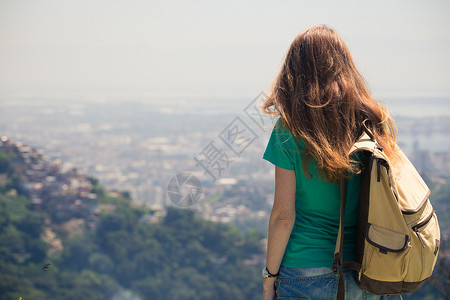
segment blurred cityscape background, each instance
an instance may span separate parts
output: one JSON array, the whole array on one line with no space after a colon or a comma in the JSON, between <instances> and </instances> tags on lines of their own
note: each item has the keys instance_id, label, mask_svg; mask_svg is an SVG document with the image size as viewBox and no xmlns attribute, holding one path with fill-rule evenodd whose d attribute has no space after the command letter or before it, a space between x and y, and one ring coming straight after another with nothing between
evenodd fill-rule
<instances>
[{"instance_id":1,"label":"blurred cityscape background","mask_svg":"<svg viewBox=\"0 0 450 300\"><path fill-rule=\"evenodd\" d=\"M348 44L358 68L365 77L374 97L392 112L399 128L399 143L431 188L431 199L441 225L442 245L435 275L422 289L404 299L449 299L450 175L450 70L450 3L446 1L379 1L372 3L349 1L300 2L236 1L110 1L2 0L0 7L0 299L101 299L124 300L162 299L259 299L261 292L260 270L265 264L265 240L274 190L274 168L262 158L275 119L259 114L257 107L278 72L290 43L303 29L324 23L337 30ZM178 205L169 197L168 184L182 174L193 175L200 183L181 192L193 194L190 205Z\"/></svg>"},{"instance_id":2,"label":"blurred cityscape background","mask_svg":"<svg viewBox=\"0 0 450 300\"><path fill-rule=\"evenodd\" d=\"M168 197L167 186L171 178L180 172L189 172L200 178L204 195L193 208L198 210L202 217L216 221L238 223L254 220L258 230L265 231L273 197L273 166L262 160L262 155L275 120L265 115L265 127L261 128L245 110L249 105L256 105L260 99L257 94L253 99L231 99L211 101L211 105L205 106L202 102L193 100L158 104L141 100L127 101L93 101L67 100L61 103L36 99L7 101L2 102L3 117L0 121L3 135L15 141L26 144L40 150L50 161L60 165L63 170L74 168L80 173L95 177L110 191L129 191L134 203L160 210L173 204ZM399 127L399 144L422 174L437 182L446 182L450 176L450 98L418 98L389 100L384 103L391 108ZM237 116L257 136L239 156L221 142L220 135ZM196 159L211 141L228 156L229 164L222 163L220 173L217 168L211 168L211 173L199 166Z\"/></svg>"}]
</instances>

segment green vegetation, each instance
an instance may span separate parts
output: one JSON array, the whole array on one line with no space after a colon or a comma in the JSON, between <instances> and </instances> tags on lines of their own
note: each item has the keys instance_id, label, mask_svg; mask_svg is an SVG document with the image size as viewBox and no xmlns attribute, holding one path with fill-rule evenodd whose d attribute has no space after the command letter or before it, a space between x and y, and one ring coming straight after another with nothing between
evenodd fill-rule
<instances>
[{"instance_id":1,"label":"green vegetation","mask_svg":"<svg viewBox=\"0 0 450 300\"><path fill-rule=\"evenodd\" d=\"M101 213L94 228L86 227L81 234L70 237L52 224L49 213L31 211L31 202L27 197L6 191L0 193L0 299L66 299L111 299L116 295L129 294L145 299L251 299L260 298L260 280L258 268L245 265L242 261L262 252L259 240L263 237L259 232L249 231L245 236L235 228L227 225L206 221L196 217L193 211L169 208L165 217L160 217L160 221L152 224L146 222L145 216L149 214L145 209L132 207L126 199L112 197L96 184L94 188L99 197L99 202L115 207L113 211ZM62 240L63 251L57 252L48 251L54 246L43 241L44 231L51 229Z\"/></svg>"},{"instance_id":2,"label":"green vegetation","mask_svg":"<svg viewBox=\"0 0 450 300\"><path fill-rule=\"evenodd\" d=\"M35 211L22 189L10 159L0 151L0 173L9 175L0 184L0 300L21 299L27 300L54 299L74 300L85 299L240 299L261 299L261 281L259 273L261 265L255 257L263 257L260 241L264 236L260 231L251 228L243 233L233 226L207 221L196 217L193 210L169 208L164 216L158 216L142 207L133 207L130 203L130 197L125 193L118 193L114 197L106 192L93 177L89 179L93 186L92 190L97 196L99 212L84 219L72 219L62 224L53 221L50 211ZM448 261L440 260L433 286L448 286ZM436 290L427 283L418 293L403 297L405 299L440 299ZM434 201L449 201L440 199L437 192ZM446 198L445 189L440 189Z\"/></svg>"},{"instance_id":3,"label":"green vegetation","mask_svg":"<svg viewBox=\"0 0 450 300\"><path fill-rule=\"evenodd\" d=\"M432 188L432 194L429 196L436 211L441 229L446 229L450 228L450 183L444 184L434 184Z\"/></svg>"}]
</instances>

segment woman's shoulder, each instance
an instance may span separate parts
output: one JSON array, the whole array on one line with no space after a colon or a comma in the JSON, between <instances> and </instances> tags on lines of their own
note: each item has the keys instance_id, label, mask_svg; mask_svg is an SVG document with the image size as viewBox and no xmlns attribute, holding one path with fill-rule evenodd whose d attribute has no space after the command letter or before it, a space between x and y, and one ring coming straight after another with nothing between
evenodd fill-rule
<instances>
[{"instance_id":1,"label":"woman's shoulder","mask_svg":"<svg viewBox=\"0 0 450 300\"><path fill-rule=\"evenodd\" d=\"M293 135L281 117L279 117L274 126L272 134L277 135L278 138L281 144L282 142L286 147L290 148L294 147L296 149L303 149L304 145L303 141L299 138L293 136Z\"/></svg>"}]
</instances>

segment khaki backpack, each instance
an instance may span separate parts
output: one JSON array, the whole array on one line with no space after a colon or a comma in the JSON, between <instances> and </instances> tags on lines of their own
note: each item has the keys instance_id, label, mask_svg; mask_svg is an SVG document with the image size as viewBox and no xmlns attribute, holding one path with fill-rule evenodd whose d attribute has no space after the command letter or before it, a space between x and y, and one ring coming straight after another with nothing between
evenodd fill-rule
<instances>
[{"instance_id":1,"label":"khaki backpack","mask_svg":"<svg viewBox=\"0 0 450 300\"><path fill-rule=\"evenodd\" d=\"M430 191L427 186L405 154L398 148L400 157L395 163L391 163L375 139L372 133L363 125L364 133L354 145L350 152L350 156L361 151L363 155L359 209L357 246L355 262L342 262L342 247L344 232L344 221L347 179L341 180L341 212L339 232L336 244L335 257L333 267L334 273L340 275L338 291L338 299L344 299L345 293L342 268L354 269L358 272L357 281L362 289L378 295L397 295L416 291L432 274L438 255L440 243L440 231L437 218L429 199Z\"/></svg>"}]
</instances>

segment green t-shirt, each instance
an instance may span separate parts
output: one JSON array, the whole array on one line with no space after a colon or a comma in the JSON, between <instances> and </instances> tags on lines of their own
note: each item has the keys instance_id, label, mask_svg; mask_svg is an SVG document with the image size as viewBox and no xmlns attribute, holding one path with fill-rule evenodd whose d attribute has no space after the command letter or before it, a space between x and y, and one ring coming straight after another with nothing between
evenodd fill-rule
<instances>
[{"instance_id":1,"label":"green t-shirt","mask_svg":"<svg viewBox=\"0 0 450 300\"><path fill-rule=\"evenodd\" d=\"M308 268L331 267L333 263L335 245L339 226L340 210L340 184L326 182L321 176L314 159L310 162L309 169L313 177L309 181L305 176L302 169L301 152L297 149L304 150L306 145L299 139L298 147L292 135L280 118L273 130L263 157L266 160L281 168L295 171L296 177L296 185L295 204L296 216L294 225L281 265L289 267ZM360 178L359 174L349 178L346 206L343 257L344 261L354 260L355 250Z\"/></svg>"}]
</instances>

